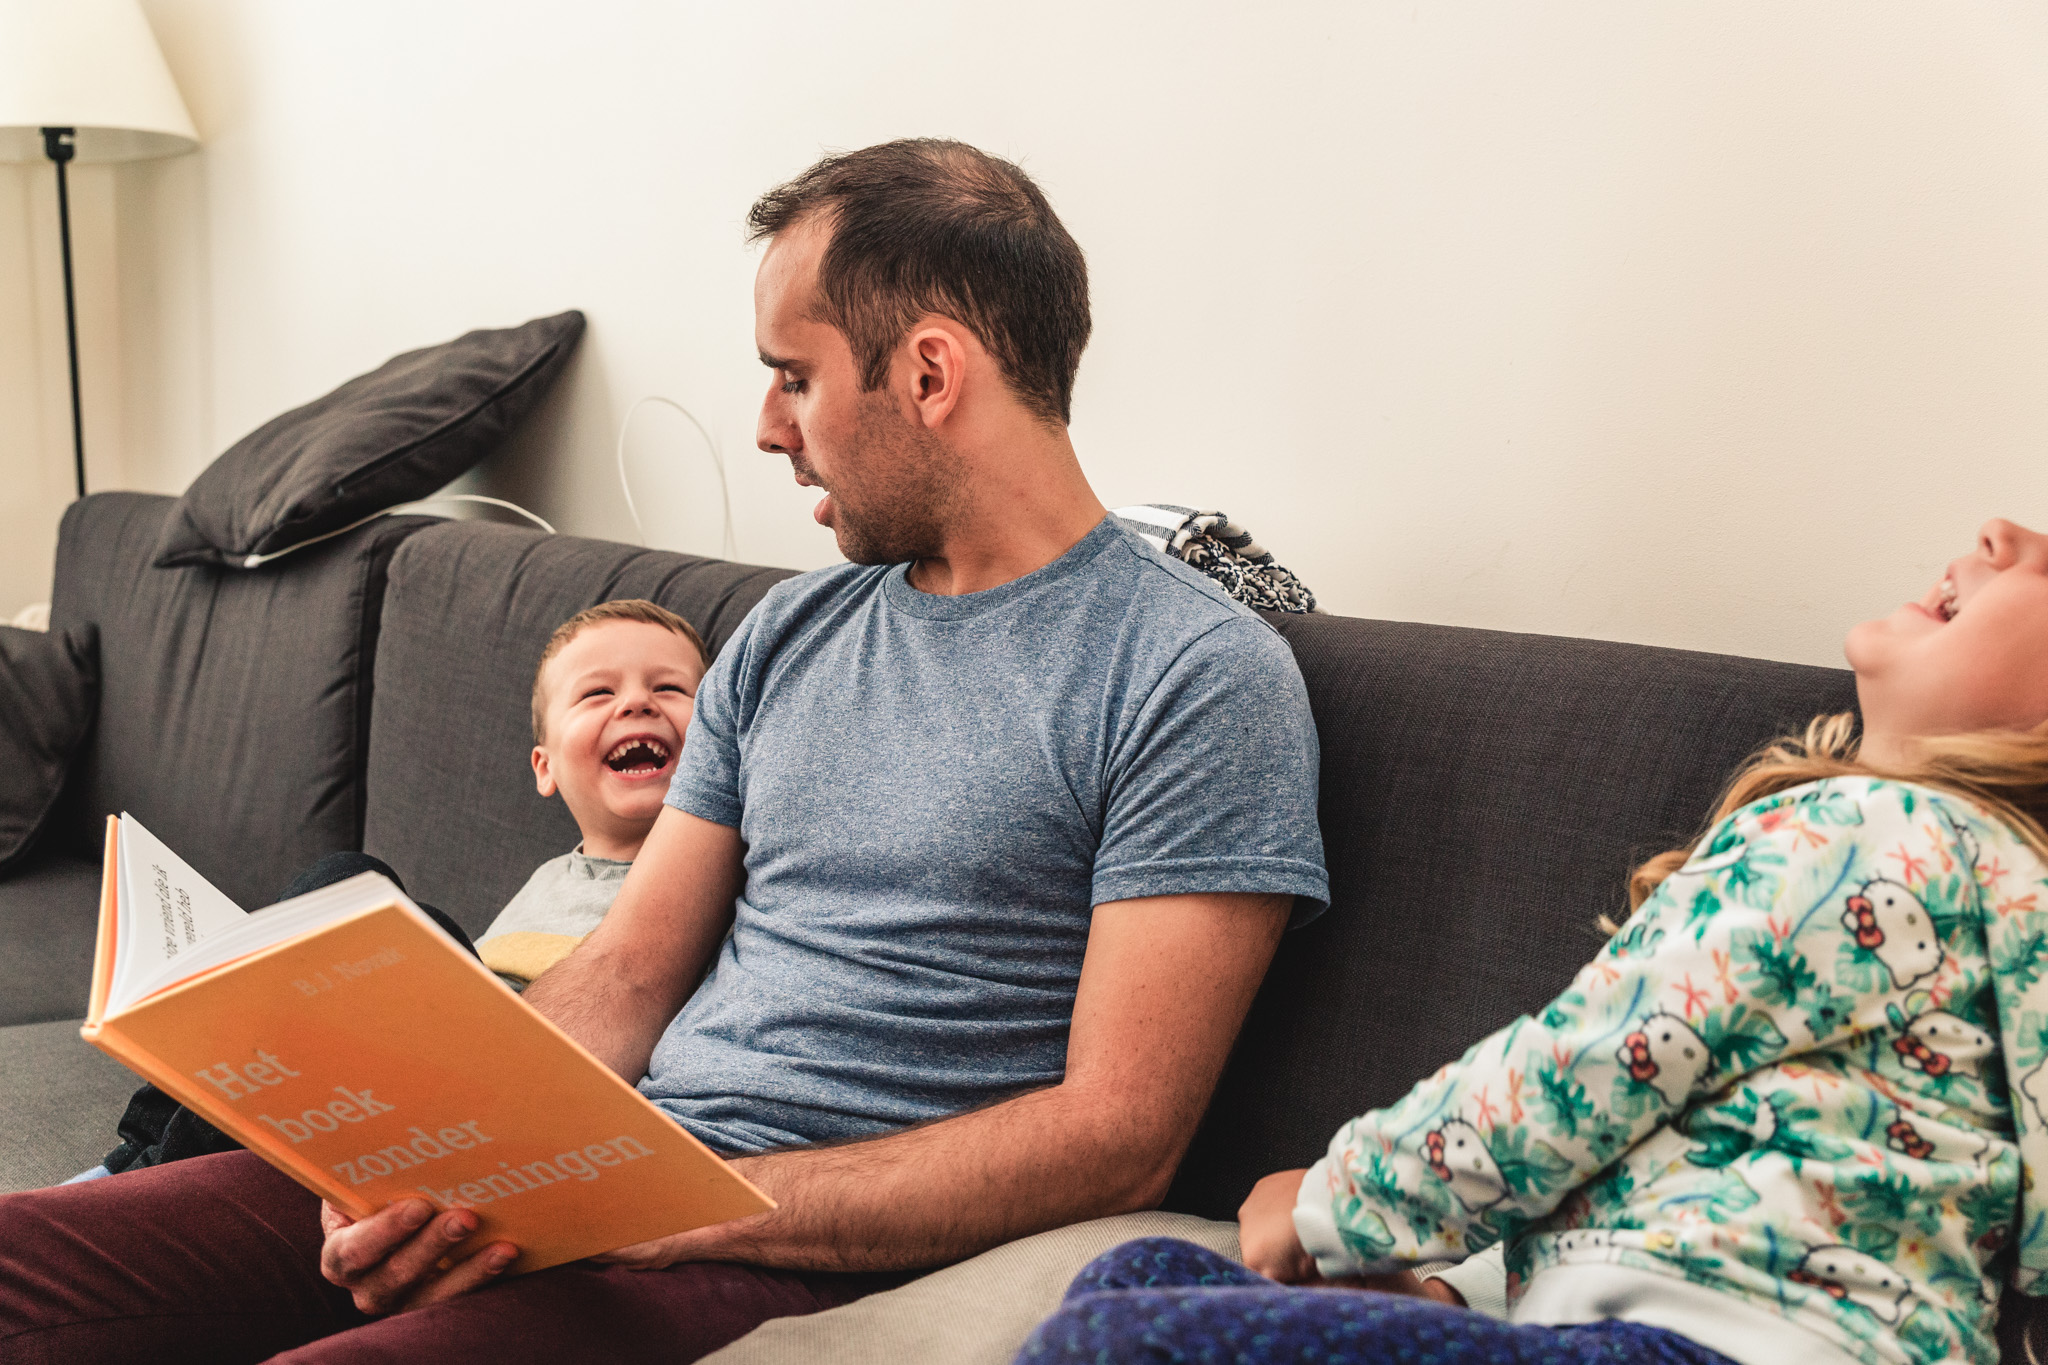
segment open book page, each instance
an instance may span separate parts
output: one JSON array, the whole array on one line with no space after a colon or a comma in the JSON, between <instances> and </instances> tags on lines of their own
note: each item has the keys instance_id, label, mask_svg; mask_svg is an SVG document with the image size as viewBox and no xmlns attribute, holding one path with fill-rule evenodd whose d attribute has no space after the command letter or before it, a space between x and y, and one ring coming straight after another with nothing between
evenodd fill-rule
<instances>
[{"instance_id":1,"label":"open book page","mask_svg":"<svg viewBox=\"0 0 2048 1365\"><path fill-rule=\"evenodd\" d=\"M131 995L118 1003L131 1003L206 971L374 907L395 904L433 929L432 923L390 879L373 872L366 872L248 915L222 927L193 948L136 977Z\"/></svg>"},{"instance_id":2,"label":"open book page","mask_svg":"<svg viewBox=\"0 0 2048 1365\"><path fill-rule=\"evenodd\" d=\"M246 921L248 915L142 826L132 815L123 814L118 828L119 925L108 1005L112 1009L138 998L140 981L182 957L187 957L208 936Z\"/></svg>"}]
</instances>

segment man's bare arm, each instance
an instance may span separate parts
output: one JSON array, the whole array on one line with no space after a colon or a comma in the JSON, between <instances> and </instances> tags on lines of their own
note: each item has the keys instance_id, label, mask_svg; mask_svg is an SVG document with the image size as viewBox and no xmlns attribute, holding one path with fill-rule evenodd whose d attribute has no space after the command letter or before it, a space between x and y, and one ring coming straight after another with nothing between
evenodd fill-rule
<instances>
[{"instance_id":1,"label":"man's bare arm","mask_svg":"<svg viewBox=\"0 0 2048 1365\"><path fill-rule=\"evenodd\" d=\"M1012 1239L1066 1223L1154 1206L1163 1196L1205 1106L1284 927L1291 897L1216 894L1151 898L1104 905L1096 910L1076 1000L1064 1082L978 1111L871 1141L743 1158L734 1164L782 1206L770 1213L629 1248L605 1258L640 1267L714 1258L785 1267L838 1270L923 1267L951 1261Z\"/></svg>"},{"instance_id":2,"label":"man's bare arm","mask_svg":"<svg viewBox=\"0 0 2048 1365\"><path fill-rule=\"evenodd\" d=\"M663 808L608 914L575 951L533 982L523 998L632 1084L644 1077L654 1046L710 967L733 917L734 903L744 883L744 847L736 830L672 808Z\"/></svg>"}]
</instances>

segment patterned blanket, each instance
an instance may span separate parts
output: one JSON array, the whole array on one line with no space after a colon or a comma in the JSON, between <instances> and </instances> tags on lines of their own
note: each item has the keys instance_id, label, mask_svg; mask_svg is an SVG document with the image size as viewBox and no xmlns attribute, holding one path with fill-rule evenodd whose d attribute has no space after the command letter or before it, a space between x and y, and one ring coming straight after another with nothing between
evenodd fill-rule
<instances>
[{"instance_id":1,"label":"patterned blanket","mask_svg":"<svg viewBox=\"0 0 2048 1365\"><path fill-rule=\"evenodd\" d=\"M1245 530L1221 513L1165 504L1146 504L1115 509L1113 514L1123 526L1165 553L1177 557L1219 583L1233 598L1253 608L1300 614L1318 611L1315 596L1292 572L1280 565Z\"/></svg>"}]
</instances>

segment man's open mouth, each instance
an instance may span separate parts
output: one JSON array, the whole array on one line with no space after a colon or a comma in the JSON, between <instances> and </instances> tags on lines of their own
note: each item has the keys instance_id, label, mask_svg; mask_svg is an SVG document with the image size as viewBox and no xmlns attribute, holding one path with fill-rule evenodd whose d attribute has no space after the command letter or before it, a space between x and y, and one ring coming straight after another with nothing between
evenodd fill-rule
<instances>
[{"instance_id":1,"label":"man's open mouth","mask_svg":"<svg viewBox=\"0 0 2048 1365\"><path fill-rule=\"evenodd\" d=\"M620 741L605 757L604 762L611 771L625 777L641 777L650 776L662 770L670 760L671 752L669 746L659 740L647 737L633 737Z\"/></svg>"}]
</instances>

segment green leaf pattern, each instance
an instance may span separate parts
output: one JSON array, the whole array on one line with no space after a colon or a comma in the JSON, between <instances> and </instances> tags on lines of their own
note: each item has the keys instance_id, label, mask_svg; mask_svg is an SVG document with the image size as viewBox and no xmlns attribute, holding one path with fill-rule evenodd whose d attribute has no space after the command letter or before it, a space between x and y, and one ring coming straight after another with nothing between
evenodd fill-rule
<instances>
[{"instance_id":1,"label":"green leaf pattern","mask_svg":"<svg viewBox=\"0 0 2048 1365\"><path fill-rule=\"evenodd\" d=\"M1801 1323L1864 1362L1997 1361L1990 1329L2000 1276L2048 1294L2048 904L2048 870L2013 831L1957 797L1871 778L1836 778L1783 792L1726 818L1550 1006L1488 1038L1395 1104L1346 1123L1322 1165L1340 1232L1363 1271L1466 1255L1506 1238L1513 1295L1533 1276L1563 1264L1614 1263L1690 1279Z\"/></svg>"}]
</instances>

